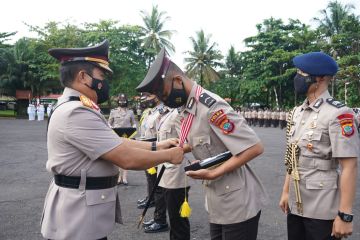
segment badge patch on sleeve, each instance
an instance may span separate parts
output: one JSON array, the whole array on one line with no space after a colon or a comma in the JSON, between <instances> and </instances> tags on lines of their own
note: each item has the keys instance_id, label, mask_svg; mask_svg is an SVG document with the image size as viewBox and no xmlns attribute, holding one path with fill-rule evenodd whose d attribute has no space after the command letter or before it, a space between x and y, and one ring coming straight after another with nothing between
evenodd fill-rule
<instances>
[{"instance_id":1,"label":"badge patch on sleeve","mask_svg":"<svg viewBox=\"0 0 360 240\"><path fill-rule=\"evenodd\" d=\"M222 130L224 134L228 134L232 132L233 132L235 125L234 127L234 123L229 120L224 112L224 110L220 109L211 115L210 120L211 123L218 127Z\"/></svg>"},{"instance_id":2,"label":"badge patch on sleeve","mask_svg":"<svg viewBox=\"0 0 360 240\"><path fill-rule=\"evenodd\" d=\"M343 114L336 117L339 119L341 128L342 128L342 135L346 137L351 137L354 133L355 132L353 118L355 117L351 114Z\"/></svg>"}]
</instances>

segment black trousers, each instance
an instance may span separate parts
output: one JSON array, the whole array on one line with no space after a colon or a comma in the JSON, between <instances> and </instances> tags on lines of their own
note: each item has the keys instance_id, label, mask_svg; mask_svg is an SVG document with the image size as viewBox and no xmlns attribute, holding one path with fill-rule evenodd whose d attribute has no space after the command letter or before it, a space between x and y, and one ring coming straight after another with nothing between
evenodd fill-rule
<instances>
[{"instance_id":1,"label":"black trousers","mask_svg":"<svg viewBox=\"0 0 360 240\"><path fill-rule=\"evenodd\" d=\"M261 211L259 211L259 213L254 217L247 220L243 222L232 224L220 225L222 224L216 224L210 223L210 234L211 240L257 240L258 225L261 213Z\"/></svg>"},{"instance_id":2,"label":"black trousers","mask_svg":"<svg viewBox=\"0 0 360 240\"><path fill-rule=\"evenodd\" d=\"M154 196L155 204L154 218L155 222L162 224L163 224L167 223L166 214L166 208L165 195L165 191L166 189L159 186L157 186Z\"/></svg>"},{"instance_id":3,"label":"black trousers","mask_svg":"<svg viewBox=\"0 0 360 240\"><path fill-rule=\"evenodd\" d=\"M182 218L180 215L180 208L185 198L185 188L181 188L179 189L166 189L165 194L166 204L168 212L170 224L170 240L190 240L190 224L188 218ZM186 195L188 199L188 194L190 187L186 188Z\"/></svg>"},{"instance_id":4,"label":"black trousers","mask_svg":"<svg viewBox=\"0 0 360 240\"><path fill-rule=\"evenodd\" d=\"M148 197L150 196L153 188L154 188L157 176L157 174L152 174L154 175L149 174L146 170L145 172L146 178L147 179L147 183ZM150 200L153 201L154 201L154 197L153 199Z\"/></svg>"},{"instance_id":5,"label":"black trousers","mask_svg":"<svg viewBox=\"0 0 360 240\"><path fill-rule=\"evenodd\" d=\"M339 238L331 237L331 235L333 224L333 220L324 220L308 218L303 217L291 214L287 214L287 222L288 240L335 240Z\"/></svg>"}]
</instances>

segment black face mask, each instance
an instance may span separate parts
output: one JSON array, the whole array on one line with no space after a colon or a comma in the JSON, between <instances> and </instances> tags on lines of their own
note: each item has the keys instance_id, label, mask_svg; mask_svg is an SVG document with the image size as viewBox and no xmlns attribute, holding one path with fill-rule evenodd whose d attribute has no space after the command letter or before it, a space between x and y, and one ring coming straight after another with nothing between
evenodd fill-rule
<instances>
[{"instance_id":1,"label":"black face mask","mask_svg":"<svg viewBox=\"0 0 360 240\"><path fill-rule=\"evenodd\" d=\"M108 80L101 80L93 77L89 74L88 74L92 79L92 81L91 86L86 85L96 92L98 100L97 101L98 104L100 104L108 100L109 98L109 85L107 81Z\"/></svg>"},{"instance_id":2,"label":"black face mask","mask_svg":"<svg viewBox=\"0 0 360 240\"><path fill-rule=\"evenodd\" d=\"M155 101L153 100L151 100L147 102L147 106L150 108L154 108L156 105Z\"/></svg>"},{"instance_id":3,"label":"black face mask","mask_svg":"<svg viewBox=\"0 0 360 240\"><path fill-rule=\"evenodd\" d=\"M314 78L315 77L309 76L304 76L300 74L297 73L295 77L294 78L294 87L295 91L299 94L306 94L311 84L315 83L316 82Z\"/></svg>"},{"instance_id":4,"label":"black face mask","mask_svg":"<svg viewBox=\"0 0 360 240\"><path fill-rule=\"evenodd\" d=\"M140 108L143 110L147 108L148 108L148 104L144 102L140 103Z\"/></svg>"},{"instance_id":5,"label":"black face mask","mask_svg":"<svg viewBox=\"0 0 360 240\"><path fill-rule=\"evenodd\" d=\"M185 88L183 82L182 83L182 89L175 89L173 88L174 82L172 82L172 89L168 97L164 102L165 105L171 108L177 108L182 106L186 104L187 100L187 96L185 90Z\"/></svg>"},{"instance_id":6,"label":"black face mask","mask_svg":"<svg viewBox=\"0 0 360 240\"><path fill-rule=\"evenodd\" d=\"M126 103L128 102L119 102L119 107L125 108L125 106L126 108L128 104Z\"/></svg>"}]
</instances>

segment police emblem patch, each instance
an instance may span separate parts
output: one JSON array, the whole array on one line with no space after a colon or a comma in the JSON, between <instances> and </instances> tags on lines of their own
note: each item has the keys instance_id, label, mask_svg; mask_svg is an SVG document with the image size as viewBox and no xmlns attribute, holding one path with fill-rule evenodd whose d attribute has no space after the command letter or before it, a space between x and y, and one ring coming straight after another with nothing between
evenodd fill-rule
<instances>
[{"instance_id":1,"label":"police emblem patch","mask_svg":"<svg viewBox=\"0 0 360 240\"><path fill-rule=\"evenodd\" d=\"M226 119L220 124L219 128L223 130L223 133L228 134L232 132L233 132L234 128L234 123L229 120L230 119Z\"/></svg>"},{"instance_id":2,"label":"police emblem patch","mask_svg":"<svg viewBox=\"0 0 360 240\"><path fill-rule=\"evenodd\" d=\"M355 130L354 128L353 117L355 117L351 114L343 114L337 117L339 119L341 128L342 128L342 135L346 137L350 137L354 134Z\"/></svg>"}]
</instances>

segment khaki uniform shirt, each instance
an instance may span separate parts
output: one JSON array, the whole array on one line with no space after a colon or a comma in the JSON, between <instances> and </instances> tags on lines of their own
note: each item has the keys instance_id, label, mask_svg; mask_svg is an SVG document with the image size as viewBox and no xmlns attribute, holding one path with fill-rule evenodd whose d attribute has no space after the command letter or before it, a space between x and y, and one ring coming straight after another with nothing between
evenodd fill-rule
<instances>
[{"instance_id":1,"label":"khaki uniform shirt","mask_svg":"<svg viewBox=\"0 0 360 240\"><path fill-rule=\"evenodd\" d=\"M166 164L166 169L159 183L159 186L164 188L171 189L175 189L187 187L189 186L189 180L185 186L185 173L184 168L188 163L189 160L194 158L191 153L184 154L184 160L181 164L177 165L170 164ZM171 138L179 138L180 130L180 125L177 124L176 120L179 114L177 109L170 109L166 114L161 117L158 124L158 141L165 140Z\"/></svg>"},{"instance_id":2,"label":"khaki uniform shirt","mask_svg":"<svg viewBox=\"0 0 360 240\"><path fill-rule=\"evenodd\" d=\"M309 218L328 220L334 219L337 215L339 207L339 169L338 158L347 158L358 157L360 143L356 123L351 119L352 124L346 125L344 121L340 120L343 116L355 116L352 110L338 102L334 102L335 106L326 101L331 98L327 90L315 101L309 105L307 100L300 106L296 108L293 117L293 125L290 131L290 142L297 142L300 149L299 164L298 168L300 176L300 192L303 204L303 216ZM300 215L297 211L295 199L293 179L291 177L290 188L289 206L293 214Z\"/></svg>"},{"instance_id":3,"label":"khaki uniform shirt","mask_svg":"<svg viewBox=\"0 0 360 240\"><path fill-rule=\"evenodd\" d=\"M141 124L141 137L148 138L158 137L157 136L157 134L156 125L159 120L160 116L159 109L162 108L163 108L163 104L161 104L157 106L148 111L146 118L145 116Z\"/></svg>"},{"instance_id":4,"label":"khaki uniform shirt","mask_svg":"<svg viewBox=\"0 0 360 240\"><path fill-rule=\"evenodd\" d=\"M251 118L252 118L256 119L257 117L257 111L252 111L251 114Z\"/></svg>"},{"instance_id":5,"label":"khaki uniform shirt","mask_svg":"<svg viewBox=\"0 0 360 240\"><path fill-rule=\"evenodd\" d=\"M279 120L286 120L286 112L282 111L283 112L280 112Z\"/></svg>"},{"instance_id":6,"label":"khaki uniform shirt","mask_svg":"<svg viewBox=\"0 0 360 240\"><path fill-rule=\"evenodd\" d=\"M261 110L258 111L258 117L257 115L258 119L264 119L264 112Z\"/></svg>"},{"instance_id":7,"label":"khaki uniform shirt","mask_svg":"<svg viewBox=\"0 0 360 240\"><path fill-rule=\"evenodd\" d=\"M111 110L108 122L111 127L114 128L128 128L136 126L135 124L135 120L133 111L129 109L119 107L112 110Z\"/></svg>"},{"instance_id":8,"label":"khaki uniform shirt","mask_svg":"<svg viewBox=\"0 0 360 240\"><path fill-rule=\"evenodd\" d=\"M106 120L100 112L85 106L79 101L72 101L60 105L53 113L49 124L47 136L48 158L46 165L47 170L53 174L60 174L68 176L80 176L81 178L79 189L75 189L60 187L52 181L45 199L41 230L43 237L47 239L74 239L78 240L96 239L104 237L110 234L114 227L116 218L120 222L120 212L115 210L120 210L116 186L112 188L97 190L85 190L86 177L96 177L113 176L118 174L118 167L107 161L101 159L100 156L120 145L122 141L108 125ZM71 96L80 96L80 93L70 88L65 88L63 95L59 100L58 105L66 101Z\"/></svg>"},{"instance_id":9,"label":"khaki uniform shirt","mask_svg":"<svg viewBox=\"0 0 360 240\"><path fill-rule=\"evenodd\" d=\"M245 119L237 114L226 101L215 94L203 89L198 102L191 100L194 97L197 84L194 84L192 89L185 109L180 116L179 120L184 119L190 113L195 114L191 128L187 138L188 142L192 148L192 153L196 159L201 160L214 156L229 150L234 156L253 146L259 142L259 140L255 133L246 123ZM266 195L263 187L258 178L247 163L241 167L214 180L210 181L204 181L206 197L205 202L205 206L209 214L209 219L210 223L221 224L229 224L242 222L255 216L263 206L266 199ZM216 116L226 116L228 120L226 126L222 126L222 129L214 124Z\"/></svg>"},{"instance_id":10,"label":"khaki uniform shirt","mask_svg":"<svg viewBox=\"0 0 360 240\"><path fill-rule=\"evenodd\" d=\"M271 114L269 110L266 110L264 113L264 119L271 119L271 116L270 118Z\"/></svg>"}]
</instances>

